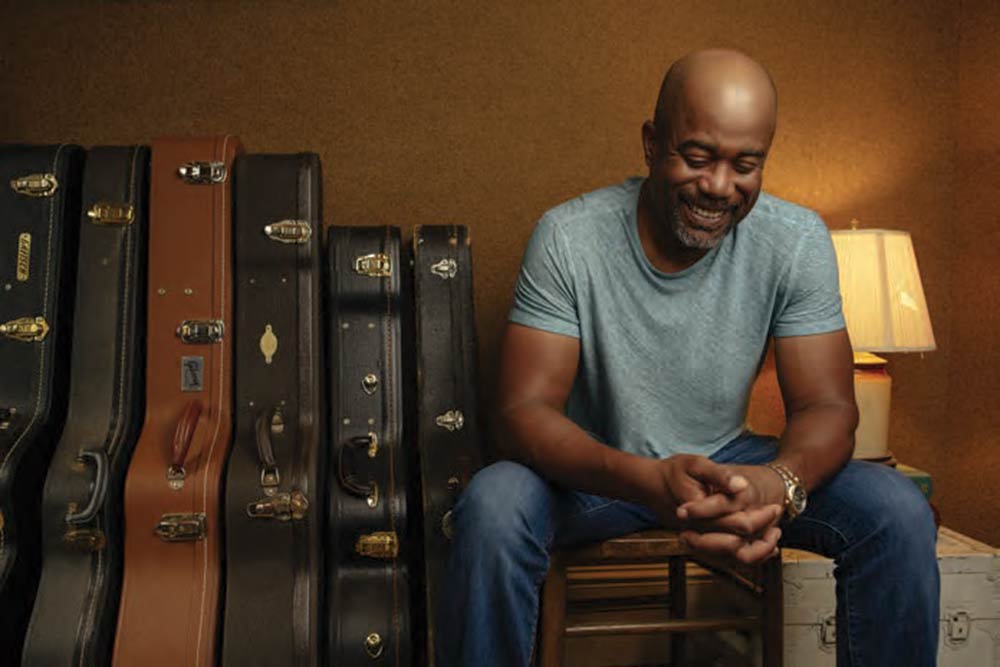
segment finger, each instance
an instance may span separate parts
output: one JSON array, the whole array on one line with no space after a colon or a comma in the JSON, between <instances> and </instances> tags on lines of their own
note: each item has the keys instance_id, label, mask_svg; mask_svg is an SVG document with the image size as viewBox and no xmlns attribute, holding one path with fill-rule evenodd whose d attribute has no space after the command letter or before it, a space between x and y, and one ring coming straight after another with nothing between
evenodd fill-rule
<instances>
[{"instance_id":1,"label":"finger","mask_svg":"<svg viewBox=\"0 0 1000 667\"><path fill-rule=\"evenodd\" d=\"M693 550L708 555L727 556L748 564L760 562L770 557L776 549L781 533L780 529L776 527L770 527L760 539L747 539L733 534L723 533L699 533L692 531L681 531L681 540Z\"/></svg>"},{"instance_id":2,"label":"finger","mask_svg":"<svg viewBox=\"0 0 1000 667\"><path fill-rule=\"evenodd\" d=\"M761 539L748 541L735 552L734 557L738 560L747 564L753 564L761 562L773 556L777 549L777 543L780 538L781 533L780 529L776 527L771 527Z\"/></svg>"},{"instance_id":3,"label":"finger","mask_svg":"<svg viewBox=\"0 0 1000 667\"><path fill-rule=\"evenodd\" d=\"M693 461L688 469L689 474L708 486L713 487L725 493L737 493L749 487L749 481L742 475L734 474L730 467L717 463L706 458L698 458Z\"/></svg>"},{"instance_id":4,"label":"finger","mask_svg":"<svg viewBox=\"0 0 1000 667\"><path fill-rule=\"evenodd\" d=\"M780 505L766 505L735 512L717 519L696 524L695 528L703 532L728 532L743 536L760 535L768 528L776 524L781 519L782 509Z\"/></svg>"},{"instance_id":5,"label":"finger","mask_svg":"<svg viewBox=\"0 0 1000 667\"><path fill-rule=\"evenodd\" d=\"M677 508L677 517L682 520L704 520L715 519L741 511L745 508L745 499L741 497L735 497L722 493L714 493L699 500L687 501Z\"/></svg>"}]
</instances>

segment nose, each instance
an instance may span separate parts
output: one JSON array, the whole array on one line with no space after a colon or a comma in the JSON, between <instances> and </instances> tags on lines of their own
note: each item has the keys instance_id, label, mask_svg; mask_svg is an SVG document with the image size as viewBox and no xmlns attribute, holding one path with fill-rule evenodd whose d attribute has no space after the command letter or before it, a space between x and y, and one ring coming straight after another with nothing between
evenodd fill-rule
<instances>
[{"instance_id":1,"label":"nose","mask_svg":"<svg viewBox=\"0 0 1000 667\"><path fill-rule=\"evenodd\" d=\"M723 161L719 161L714 164L710 170L703 174L699 182L699 188L701 192L710 197L718 199L728 199L734 193L735 187L733 176L727 164Z\"/></svg>"}]
</instances>

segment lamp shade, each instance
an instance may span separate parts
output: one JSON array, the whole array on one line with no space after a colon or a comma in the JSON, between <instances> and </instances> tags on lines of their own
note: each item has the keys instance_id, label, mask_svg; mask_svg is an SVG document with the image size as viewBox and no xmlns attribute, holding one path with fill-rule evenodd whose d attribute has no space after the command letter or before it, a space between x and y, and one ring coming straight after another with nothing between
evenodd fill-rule
<instances>
[{"instance_id":1,"label":"lamp shade","mask_svg":"<svg viewBox=\"0 0 1000 667\"><path fill-rule=\"evenodd\" d=\"M831 230L831 235L837 256L845 318L855 352L910 352L934 350L936 346L910 235L903 231L874 229Z\"/></svg>"}]
</instances>

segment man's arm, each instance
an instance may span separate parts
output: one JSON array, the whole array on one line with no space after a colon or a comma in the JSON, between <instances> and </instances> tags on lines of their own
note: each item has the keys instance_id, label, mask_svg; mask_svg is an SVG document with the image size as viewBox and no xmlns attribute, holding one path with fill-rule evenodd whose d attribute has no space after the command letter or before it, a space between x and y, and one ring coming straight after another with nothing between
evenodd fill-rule
<instances>
[{"instance_id":1,"label":"man's arm","mask_svg":"<svg viewBox=\"0 0 1000 667\"><path fill-rule=\"evenodd\" d=\"M667 526L677 527L676 507L679 502L705 497L710 488L721 488L735 493L747 483L725 467L698 456L677 456L661 460L625 453L597 441L564 415L564 407L577 373L580 350L579 339L508 323L501 344L499 391L500 432L499 444L503 455L528 465L544 476L567 488L643 504L655 510ZM750 534L774 519L772 509L741 517L740 526ZM760 548L770 552L774 544Z\"/></svg>"},{"instance_id":2,"label":"man's arm","mask_svg":"<svg viewBox=\"0 0 1000 667\"><path fill-rule=\"evenodd\" d=\"M786 412L786 427L780 439L777 462L784 464L798 476L807 491L815 490L839 471L848 461L853 453L854 437L858 416L854 398L852 353L846 329L831 333L775 339L776 368ZM764 504L780 502L784 495L784 485L777 473L763 466L732 466L750 481L748 487L739 493L726 496L720 494L682 506L679 511L681 517L711 521L731 513ZM725 552L733 545L732 536L709 532L701 535L684 533L692 546L708 551Z\"/></svg>"}]
</instances>

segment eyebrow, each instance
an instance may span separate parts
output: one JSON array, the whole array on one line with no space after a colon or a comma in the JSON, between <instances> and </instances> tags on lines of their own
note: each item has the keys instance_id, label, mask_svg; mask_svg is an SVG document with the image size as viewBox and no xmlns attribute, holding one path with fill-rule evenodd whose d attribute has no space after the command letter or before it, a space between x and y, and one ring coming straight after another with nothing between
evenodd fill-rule
<instances>
[{"instance_id":1,"label":"eyebrow","mask_svg":"<svg viewBox=\"0 0 1000 667\"><path fill-rule=\"evenodd\" d=\"M696 148L712 154L717 154L716 147L693 139L681 143L678 147L678 151L684 151L692 148ZM766 157L766 151L754 150L745 150L737 154L737 159L745 157L749 157L762 158Z\"/></svg>"}]
</instances>

